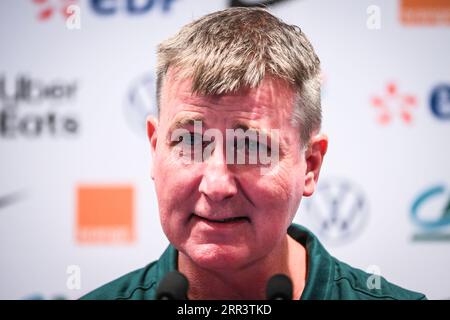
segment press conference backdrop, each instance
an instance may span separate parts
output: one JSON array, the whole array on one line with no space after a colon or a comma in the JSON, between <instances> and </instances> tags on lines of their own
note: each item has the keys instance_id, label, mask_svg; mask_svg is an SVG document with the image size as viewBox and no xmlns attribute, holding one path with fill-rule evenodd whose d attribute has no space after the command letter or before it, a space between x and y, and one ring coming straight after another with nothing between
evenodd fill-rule
<instances>
[{"instance_id":1,"label":"press conference backdrop","mask_svg":"<svg viewBox=\"0 0 450 320\"><path fill-rule=\"evenodd\" d=\"M298 25L309 37L321 59L323 71L323 131L329 135L329 147L316 195L301 202L295 221L312 229L332 254L356 267L386 278L404 287L423 292L431 299L448 299L450 295L450 54L450 1L349 1L287 0L283 1L231 0L211 1L181 0L1 0L0 5L0 284L0 299L75 299L102 284L158 258L168 243L160 226L155 192L149 172L151 160L145 129L145 115L155 113L155 86L156 46L185 24L208 13L229 7L268 3L269 10L288 23ZM371 278L366 285L377 286L376 278Z\"/></svg>"}]
</instances>

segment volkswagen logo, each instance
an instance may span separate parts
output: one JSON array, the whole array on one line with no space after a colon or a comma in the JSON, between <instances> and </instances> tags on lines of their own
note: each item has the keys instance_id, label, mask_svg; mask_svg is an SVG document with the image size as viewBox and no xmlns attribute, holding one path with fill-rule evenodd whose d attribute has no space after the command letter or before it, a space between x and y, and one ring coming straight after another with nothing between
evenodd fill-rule
<instances>
[{"instance_id":1,"label":"volkswagen logo","mask_svg":"<svg viewBox=\"0 0 450 320\"><path fill-rule=\"evenodd\" d=\"M125 98L124 107L125 116L131 128L139 135L146 138L146 119L148 115L157 116L156 93L156 86L154 78L152 74L144 74L136 79L131 84Z\"/></svg>"},{"instance_id":2,"label":"volkswagen logo","mask_svg":"<svg viewBox=\"0 0 450 320\"><path fill-rule=\"evenodd\" d=\"M354 239L363 230L368 218L368 205L366 197L360 188L350 181L343 179L333 179L329 180L324 180L319 183L317 189L312 197L305 200L305 208L308 220L311 222L311 228L318 235L320 239L331 244L337 244Z\"/></svg>"}]
</instances>

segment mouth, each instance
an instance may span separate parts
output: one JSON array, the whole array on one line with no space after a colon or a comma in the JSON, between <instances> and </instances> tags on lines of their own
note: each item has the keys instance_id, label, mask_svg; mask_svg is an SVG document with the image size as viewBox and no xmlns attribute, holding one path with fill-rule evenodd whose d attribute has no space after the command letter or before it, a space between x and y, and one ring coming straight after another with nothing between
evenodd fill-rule
<instances>
[{"instance_id":1,"label":"mouth","mask_svg":"<svg viewBox=\"0 0 450 320\"><path fill-rule=\"evenodd\" d=\"M191 218L193 218L194 217L204 221L212 223L225 224L230 224L242 222L250 222L250 220L248 217L242 216L233 217L220 219L211 218L207 218L202 216L200 216L194 213L192 213Z\"/></svg>"}]
</instances>

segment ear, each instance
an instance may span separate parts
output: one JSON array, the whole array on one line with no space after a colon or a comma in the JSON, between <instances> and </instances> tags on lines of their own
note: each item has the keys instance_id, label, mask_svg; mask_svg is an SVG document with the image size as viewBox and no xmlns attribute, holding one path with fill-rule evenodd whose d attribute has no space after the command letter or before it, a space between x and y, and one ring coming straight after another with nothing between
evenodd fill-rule
<instances>
[{"instance_id":1,"label":"ear","mask_svg":"<svg viewBox=\"0 0 450 320\"><path fill-rule=\"evenodd\" d=\"M305 158L307 166L305 177L305 182L303 196L311 196L315 191L320 171L323 161L325 155L328 147L328 137L323 134L315 134L310 140L310 142L305 154Z\"/></svg>"},{"instance_id":2,"label":"ear","mask_svg":"<svg viewBox=\"0 0 450 320\"><path fill-rule=\"evenodd\" d=\"M150 115L147 118L146 122L147 126L147 135L150 142L151 154L152 158L151 173L151 178L154 179L154 167L153 163L155 160L155 154L157 142L157 132L158 120L154 117Z\"/></svg>"}]
</instances>

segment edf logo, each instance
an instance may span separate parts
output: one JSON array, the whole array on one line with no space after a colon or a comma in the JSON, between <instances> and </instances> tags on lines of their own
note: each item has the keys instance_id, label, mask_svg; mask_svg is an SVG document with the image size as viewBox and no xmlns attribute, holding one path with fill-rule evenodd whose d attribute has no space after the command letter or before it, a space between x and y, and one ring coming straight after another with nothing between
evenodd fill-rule
<instances>
[{"instance_id":1,"label":"edf logo","mask_svg":"<svg viewBox=\"0 0 450 320\"><path fill-rule=\"evenodd\" d=\"M450 85L442 84L435 87L432 91L430 97L430 107L433 114L438 118L444 120L450 120Z\"/></svg>"},{"instance_id":2,"label":"edf logo","mask_svg":"<svg viewBox=\"0 0 450 320\"><path fill-rule=\"evenodd\" d=\"M155 4L155 3L160 2L163 12L168 12L171 8L172 3L176 0L115 0L91 0L90 3L92 8L97 14L104 15L111 15L116 14L118 10L124 10L130 14L137 15L144 14L151 10ZM125 3L124 7L120 7L119 3Z\"/></svg>"}]
</instances>

